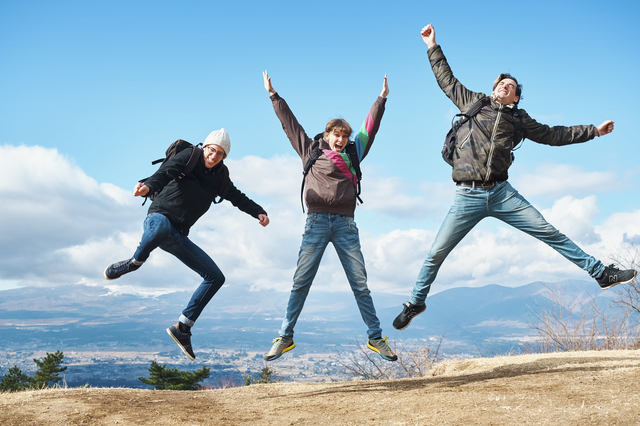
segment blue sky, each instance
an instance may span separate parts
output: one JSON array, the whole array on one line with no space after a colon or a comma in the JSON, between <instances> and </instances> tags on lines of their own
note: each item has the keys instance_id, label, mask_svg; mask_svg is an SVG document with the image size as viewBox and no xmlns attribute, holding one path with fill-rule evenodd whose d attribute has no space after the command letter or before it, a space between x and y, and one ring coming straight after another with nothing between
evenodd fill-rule
<instances>
[{"instance_id":1,"label":"blue sky","mask_svg":"<svg viewBox=\"0 0 640 426\"><path fill-rule=\"evenodd\" d=\"M636 2L548 1L521 3L458 1L455 6L442 2L278 2L58 1L0 2L0 141L3 182L0 192L3 261L0 265L0 289L20 285L48 285L67 281L100 284L105 265L130 255L135 248L146 209L128 195L135 182L155 171L149 161L161 157L167 145L178 138L200 143L211 131L225 126L233 142L228 163L235 184L266 207L273 223L264 230L231 206L215 207L196 226L195 238L233 281L285 291L289 289L304 219L299 206L300 162L285 138L262 83L261 71L268 69L275 89L286 99L309 135L319 132L330 118L343 117L357 128L381 89L383 75L388 74L390 90L386 111L376 142L363 166L363 204L356 213L372 288L407 294L453 196L450 169L438 155L455 109L438 87L428 65L419 30L430 22L456 76L471 90L487 92L499 72L512 72L524 86L521 107L537 120L550 125L599 124L610 118L616 122L614 134L582 144L557 149L525 141L510 172L512 184L554 224L590 253L603 259L625 242L640 243L638 195L637 90L633 82L640 62L638 50L640 6ZM469 236L444 267L433 291L459 285L520 285L541 279L589 278L551 250L495 221L486 220ZM122 288L170 289L188 273L164 254L156 255L148 271L115 283ZM346 282L331 248L317 283L328 291L345 290Z\"/></svg>"}]
</instances>

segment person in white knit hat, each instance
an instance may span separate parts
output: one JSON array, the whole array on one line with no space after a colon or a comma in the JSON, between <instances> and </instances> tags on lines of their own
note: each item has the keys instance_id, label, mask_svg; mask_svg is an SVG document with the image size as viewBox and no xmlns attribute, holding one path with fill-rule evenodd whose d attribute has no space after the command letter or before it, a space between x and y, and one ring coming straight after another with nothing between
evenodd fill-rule
<instances>
[{"instance_id":1,"label":"person in white knit hat","mask_svg":"<svg viewBox=\"0 0 640 426\"><path fill-rule=\"evenodd\" d=\"M201 249L188 238L189 231L196 221L207 212L211 205L226 199L240 210L256 218L263 227L269 225L269 219L264 209L235 187L223 162L230 150L230 140L227 132L224 128L210 133L203 144L203 148L190 147L181 151L161 165L157 172L143 182L138 182L133 189L134 196L145 196L155 194L144 223L143 236L132 258L110 265L104 272L105 278L112 280L139 269L154 249L159 248L173 255L202 277L203 281L194 293L176 324L166 330L189 359L194 360L195 356L191 343L191 328L207 304L224 283L225 278L215 262Z\"/></svg>"}]
</instances>

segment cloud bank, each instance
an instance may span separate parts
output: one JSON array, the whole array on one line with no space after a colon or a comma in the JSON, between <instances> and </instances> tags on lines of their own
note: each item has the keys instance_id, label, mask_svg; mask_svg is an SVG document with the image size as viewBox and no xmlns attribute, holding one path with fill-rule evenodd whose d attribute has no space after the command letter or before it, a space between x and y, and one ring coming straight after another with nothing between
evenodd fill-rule
<instances>
[{"instance_id":1,"label":"cloud bank","mask_svg":"<svg viewBox=\"0 0 640 426\"><path fill-rule=\"evenodd\" d=\"M0 289L28 285L50 286L78 283L106 286L117 292L133 292L151 295L185 289L192 290L200 283L199 277L167 253L157 250L140 270L114 281L106 281L101 273L110 263L130 257L138 244L147 207L127 189L97 182L65 156L52 148L0 145L0 236ZM228 285L241 285L283 292L290 290L305 219L300 206L300 159L288 156L267 159L251 156L227 162L235 185L260 203L269 213L271 224L265 228L227 202L214 206L192 229L190 237L214 259L226 276ZM381 176L371 167L366 174L366 204L362 206L384 220L392 219L398 228L388 232L377 232L374 228L359 229L371 289L375 292L389 292L408 295L438 229L405 229L402 221L448 209L450 183L419 183L411 186L398 177ZM588 275L540 242L496 220L487 219L470 232L445 262L432 288L434 292L457 286L480 286L490 284L517 286L540 280L589 279ZM605 261L624 242L640 241L640 210L618 213L600 219L597 195L588 195L583 198L564 196L555 200L551 208L540 210L550 222L589 253ZM329 246L314 285L315 291L348 291L349 287L335 250ZM539 183L542 176L532 175Z\"/></svg>"}]
</instances>

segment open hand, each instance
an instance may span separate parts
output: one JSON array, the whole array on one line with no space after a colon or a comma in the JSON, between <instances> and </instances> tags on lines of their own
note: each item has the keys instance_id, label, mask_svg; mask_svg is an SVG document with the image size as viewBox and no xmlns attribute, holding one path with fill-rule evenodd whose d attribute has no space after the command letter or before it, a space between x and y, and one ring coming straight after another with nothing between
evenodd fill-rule
<instances>
[{"instance_id":1,"label":"open hand","mask_svg":"<svg viewBox=\"0 0 640 426\"><path fill-rule=\"evenodd\" d=\"M271 79L268 75L268 71L265 70L263 73L264 84L265 88L270 95L272 95L276 93L271 83Z\"/></svg>"},{"instance_id":2,"label":"open hand","mask_svg":"<svg viewBox=\"0 0 640 426\"><path fill-rule=\"evenodd\" d=\"M383 87L380 97L385 98L389 93L389 89L387 81L387 75L385 74L383 83Z\"/></svg>"}]
</instances>

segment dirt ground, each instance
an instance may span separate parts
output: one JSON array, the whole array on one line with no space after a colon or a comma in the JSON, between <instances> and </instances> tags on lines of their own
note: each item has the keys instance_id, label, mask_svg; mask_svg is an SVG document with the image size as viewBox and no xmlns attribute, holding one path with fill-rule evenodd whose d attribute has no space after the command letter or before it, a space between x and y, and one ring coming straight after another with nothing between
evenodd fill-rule
<instances>
[{"instance_id":1,"label":"dirt ground","mask_svg":"<svg viewBox=\"0 0 640 426\"><path fill-rule=\"evenodd\" d=\"M0 398L0 424L7 426L42 425L263 425L432 425L640 425L640 351L600 351L503 357L453 361L438 364L426 377L395 380L365 381L307 384L283 383L196 392L139 390L120 388L57 389L2 394Z\"/></svg>"}]
</instances>

